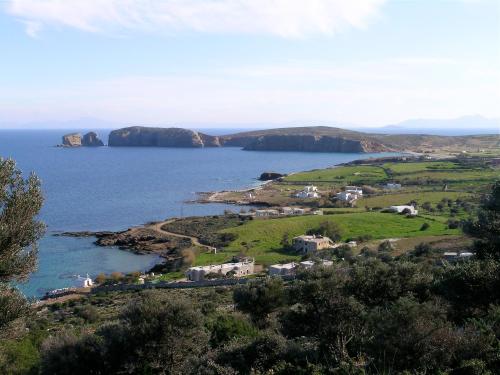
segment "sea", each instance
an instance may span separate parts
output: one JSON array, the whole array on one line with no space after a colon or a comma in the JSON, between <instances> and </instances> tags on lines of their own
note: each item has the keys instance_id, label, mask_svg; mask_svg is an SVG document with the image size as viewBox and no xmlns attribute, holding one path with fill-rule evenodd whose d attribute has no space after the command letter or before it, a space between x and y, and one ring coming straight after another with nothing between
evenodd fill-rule
<instances>
[{"instance_id":1,"label":"sea","mask_svg":"<svg viewBox=\"0 0 500 375\"><path fill-rule=\"evenodd\" d=\"M39 217L47 226L46 234L39 243L39 258L37 271L33 273L28 281L18 286L28 297L40 298L49 290L73 286L77 275L94 277L100 273L143 271L148 270L159 258L154 255L139 255L114 248L104 248L93 245L94 238L77 238L54 235L66 231L117 231L152 221L175 217L220 214L226 209L238 210L238 207L221 204L202 204L188 203L197 197L197 192L215 191L248 188L260 184L257 178L264 171L288 173L332 166L357 159L381 156L388 154L274 152L244 151L239 148L208 148L204 149L172 148L121 148L117 147L79 148L54 147L61 142L61 135L74 131L85 132L85 129L60 130L0 130L0 157L14 159L25 176L32 172L41 178L45 201ZM208 134L234 133L238 129L203 129ZM109 130L99 130L98 135L106 142Z\"/></svg>"}]
</instances>

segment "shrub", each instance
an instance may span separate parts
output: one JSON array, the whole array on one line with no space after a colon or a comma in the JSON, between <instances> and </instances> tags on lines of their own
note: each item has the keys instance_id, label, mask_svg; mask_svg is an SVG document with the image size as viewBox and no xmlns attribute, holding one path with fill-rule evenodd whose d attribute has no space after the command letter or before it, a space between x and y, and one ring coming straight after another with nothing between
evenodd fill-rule
<instances>
[{"instance_id":1,"label":"shrub","mask_svg":"<svg viewBox=\"0 0 500 375\"><path fill-rule=\"evenodd\" d=\"M87 322L91 323L96 322L99 318L99 313L97 308L91 305L88 305L84 306L80 306L75 308L74 310L74 314L80 317L86 321Z\"/></svg>"},{"instance_id":2,"label":"shrub","mask_svg":"<svg viewBox=\"0 0 500 375\"><path fill-rule=\"evenodd\" d=\"M392 241L386 240L382 242L381 242L378 247L378 251L381 252L389 252L393 250L393 246L391 242Z\"/></svg>"},{"instance_id":3,"label":"shrub","mask_svg":"<svg viewBox=\"0 0 500 375\"><path fill-rule=\"evenodd\" d=\"M107 279L106 275L104 273L100 273L95 279L96 283L101 284L105 283Z\"/></svg>"},{"instance_id":4,"label":"shrub","mask_svg":"<svg viewBox=\"0 0 500 375\"><path fill-rule=\"evenodd\" d=\"M423 231L428 230L426 229L430 228L430 225L426 222L424 222L421 227L420 230Z\"/></svg>"},{"instance_id":5,"label":"shrub","mask_svg":"<svg viewBox=\"0 0 500 375\"><path fill-rule=\"evenodd\" d=\"M122 280L124 276L123 275L121 272L112 272L110 276L113 281L118 282Z\"/></svg>"},{"instance_id":6,"label":"shrub","mask_svg":"<svg viewBox=\"0 0 500 375\"><path fill-rule=\"evenodd\" d=\"M284 292L283 281L278 278L269 278L262 281L252 281L245 285L240 286L234 290L233 299L238 310L249 313L252 319L258 326L267 326L269 314L279 307L283 305L285 296Z\"/></svg>"},{"instance_id":7,"label":"shrub","mask_svg":"<svg viewBox=\"0 0 500 375\"><path fill-rule=\"evenodd\" d=\"M234 314L230 315L218 315L211 327L211 334L210 343L214 346L218 346L224 344L237 337L253 337L257 335L258 331L244 316Z\"/></svg>"}]
</instances>

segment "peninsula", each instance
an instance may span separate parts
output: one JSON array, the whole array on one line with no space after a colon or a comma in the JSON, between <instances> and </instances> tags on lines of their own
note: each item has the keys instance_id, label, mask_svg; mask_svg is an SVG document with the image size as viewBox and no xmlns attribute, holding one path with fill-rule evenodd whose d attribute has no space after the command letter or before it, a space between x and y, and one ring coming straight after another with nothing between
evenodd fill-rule
<instances>
[{"instance_id":1,"label":"peninsula","mask_svg":"<svg viewBox=\"0 0 500 375\"><path fill-rule=\"evenodd\" d=\"M209 135L193 130L178 128L160 128L135 126L115 130L110 133L108 145L112 147L181 147L192 148L215 147L239 147L245 150L254 151L285 151L357 153L403 151L434 153L438 150L443 153L469 152L494 149L500 147L500 140L498 135L464 136L452 136L418 135L411 134L393 135L375 134L354 131L333 127L320 126L316 127L302 127L271 129L216 136Z\"/></svg>"}]
</instances>

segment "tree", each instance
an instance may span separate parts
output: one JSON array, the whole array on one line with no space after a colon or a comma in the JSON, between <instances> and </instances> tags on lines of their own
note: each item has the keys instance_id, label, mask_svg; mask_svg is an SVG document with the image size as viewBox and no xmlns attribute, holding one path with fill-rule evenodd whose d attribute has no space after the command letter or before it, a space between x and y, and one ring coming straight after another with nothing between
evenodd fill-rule
<instances>
[{"instance_id":1,"label":"tree","mask_svg":"<svg viewBox=\"0 0 500 375\"><path fill-rule=\"evenodd\" d=\"M492 259L500 260L500 181L497 181L494 185L491 193L485 200L481 206L476 220L470 220L464 224L464 231L477 239L475 244L476 256L481 259L494 258Z\"/></svg>"},{"instance_id":2,"label":"tree","mask_svg":"<svg viewBox=\"0 0 500 375\"><path fill-rule=\"evenodd\" d=\"M427 230L430 226L427 222L424 222L421 227L420 230L423 231Z\"/></svg>"},{"instance_id":3,"label":"tree","mask_svg":"<svg viewBox=\"0 0 500 375\"><path fill-rule=\"evenodd\" d=\"M96 283L101 284L103 284L107 279L106 275L103 273L101 273L97 275L96 280L95 278Z\"/></svg>"},{"instance_id":4,"label":"tree","mask_svg":"<svg viewBox=\"0 0 500 375\"><path fill-rule=\"evenodd\" d=\"M412 211L408 208L406 208L402 210L401 214L404 215L411 215Z\"/></svg>"},{"instance_id":5,"label":"tree","mask_svg":"<svg viewBox=\"0 0 500 375\"><path fill-rule=\"evenodd\" d=\"M427 201L422 204L422 208L427 211L431 211L430 210L432 207L431 203Z\"/></svg>"},{"instance_id":6,"label":"tree","mask_svg":"<svg viewBox=\"0 0 500 375\"><path fill-rule=\"evenodd\" d=\"M430 244L428 243L422 242L416 246L412 252L412 255L417 256L415 257L427 256L431 255L433 252L433 250Z\"/></svg>"},{"instance_id":7,"label":"tree","mask_svg":"<svg viewBox=\"0 0 500 375\"><path fill-rule=\"evenodd\" d=\"M280 240L280 245L282 246L284 250L286 250L290 249L291 245L290 237L289 232L284 232L282 238L281 242Z\"/></svg>"},{"instance_id":8,"label":"tree","mask_svg":"<svg viewBox=\"0 0 500 375\"><path fill-rule=\"evenodd\" d=\"M283 305L285 296L284 293L283 281L278 278L268 278L263 281L252 281L245 285L236 288L233 294L233 299L237 308L242 311L250 314L253 321L259 326L267 326L269 314Z\"/></svg>"},{"instance_id":9,"label":"tree","mask_svg":"<svg viewBox=\"0 0 500 375\"><path fill-rule=\"evenodd\" d=\"M0 159L0 332L4 332L6 326L24 314L27 310L26 302L23 296L8 284L13 281L25 281L31 272L35 271L37 264L37 241L43 236L45 228L44 224L35 218L42 206L43 198L39 179L33 173L25 180L12 159Z\"/></svg>"},{"instance_id":10,"label":"tree","mask_svg":"<svg viewBox=\"0 0 500 375\"><path fill-rule=\"evenodd\" d=\"M381 252L391 252L393 249L394 248L391 242L392 241L386 240L382 242L381 242L378 247L378 251Z\"/></svg>"},{"instance_id":11,"label":"tree","mask_svg":"<svg viewBox=\"0 0 500 375\"><path fill-rule=\"evenodd\" d=\"M310 235L320 235L329 237L332 241L336 242L341 240L343 232L339 224L333 221L325 221L320 224L318 228L311 229L307 233Z\"/></svg>"}]
</instances>

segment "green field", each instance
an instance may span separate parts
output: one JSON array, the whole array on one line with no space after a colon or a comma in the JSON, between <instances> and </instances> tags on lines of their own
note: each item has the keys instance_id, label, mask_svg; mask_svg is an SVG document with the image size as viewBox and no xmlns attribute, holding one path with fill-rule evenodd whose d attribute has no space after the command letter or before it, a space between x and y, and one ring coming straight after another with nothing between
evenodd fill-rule
<instances>
[{"instance_id":1,"label":"green field","mask_svg":"<svg viewBox=\"0 0 500 375\"><path fill-rule=\"evenodd\" d=\"M428 180L440 182L444 181L449 182L455 181L462 182L473 181L477 183L487 183L496 178L500 178L500 172L491 168L482 166L470 166L456 162L446 161L430 161L428 162L392 163L386 163L382 166L394 179L407 184L412 184L420 180Z\"/></svg>"},{"instance_id":2,"label":"green field","mask_svg":"<svg viewBox=\"0 0 500 375\"><path fill-rule=\"evenodd\" d=\"M254 257L258 263L269 264L284 260L297 259L297 256L289 254L283 252L280 242L285 232L291 237L303 234L308 230L316 227L324 221L335 221L343 228L343 239L369 234L375 239L410 237L438 235L459 234L459 230L447 228L444 220L437 220L431 217L425 218L418 217L410 218L400 215L388 213L369 212L355 213L319 216L306 216L264 220L253 220L241 226L224 230L235 234L239 237L229 245L225 250L216 256L226 253L228 258L235 254L242 253ZM431 224L427 231L420 231L421 226L425 222ZM207 254L203 261L209 262L213 259Z\"/></svg>"},{"instance_id":3,"label":"green field","mask_svg":"<svg viewBox=\"0 0 500 375\"><path fill-rule=\"evenodd\" d=\"M431 170L431 171L440 170L455 170L460 168L460 165L457 163L449 161L428 161L426 162L413 162L387 163L383 164L382 168L391 170L394 174L403 174L412 173Z\"/></svg>"},{"instance_id":4,"label":"green field","mask_svg":"<svg viewBox=\"0 0 500 375\"><path fill-rule=\"evenodd\" d=\"M284 179L285 182L309 181L316 182L328 182L336 184L374 183L382 181L386 179L387 175L383 168L376 166L371 166L361 165L359 166L345 166L320 170L316 170L312 171L293 174Z\"/></svg>"},{"instance_id":5,"label":"green field","mask_svg":"<svg viewBox=\"0 0 500 375\"><path fill-rule=\"evenodd\" d=\"M407 204L413 200L420 204L425 202L429 202L432 204L437 204L444 198L455 200L460 197L463 200L468 200L472 198L473 194L458 192L426 191L419 191L415 192L405 192L372 196L363 198L357 201L357 207L364 207L366 206L371 208L376 207L384 208L393 205L400 205Z\"/></svg>"},{"instance_id":6,"label":"green field","mask_svg":"<svg viewBox=\"0 0 500 375\"><path fill-rule=\"evenodd\" d=\"M372 165L344 166L293 174L285 178L284 182L288 185L297 183L296 187L308 182L320 185L329 184L336 186L342 186L350 184L360 184L373 185L382 184L390 180L399 181L404 184L408 185L421 184L427 181L437 184L448 183L461 183L466 186L471 183L486 184L500 177L500 171L487 167L469 166L458 162L446 161L428 161L424 162L414 162L386 163L380 166Z\"/></svg>"}]
</instances>

